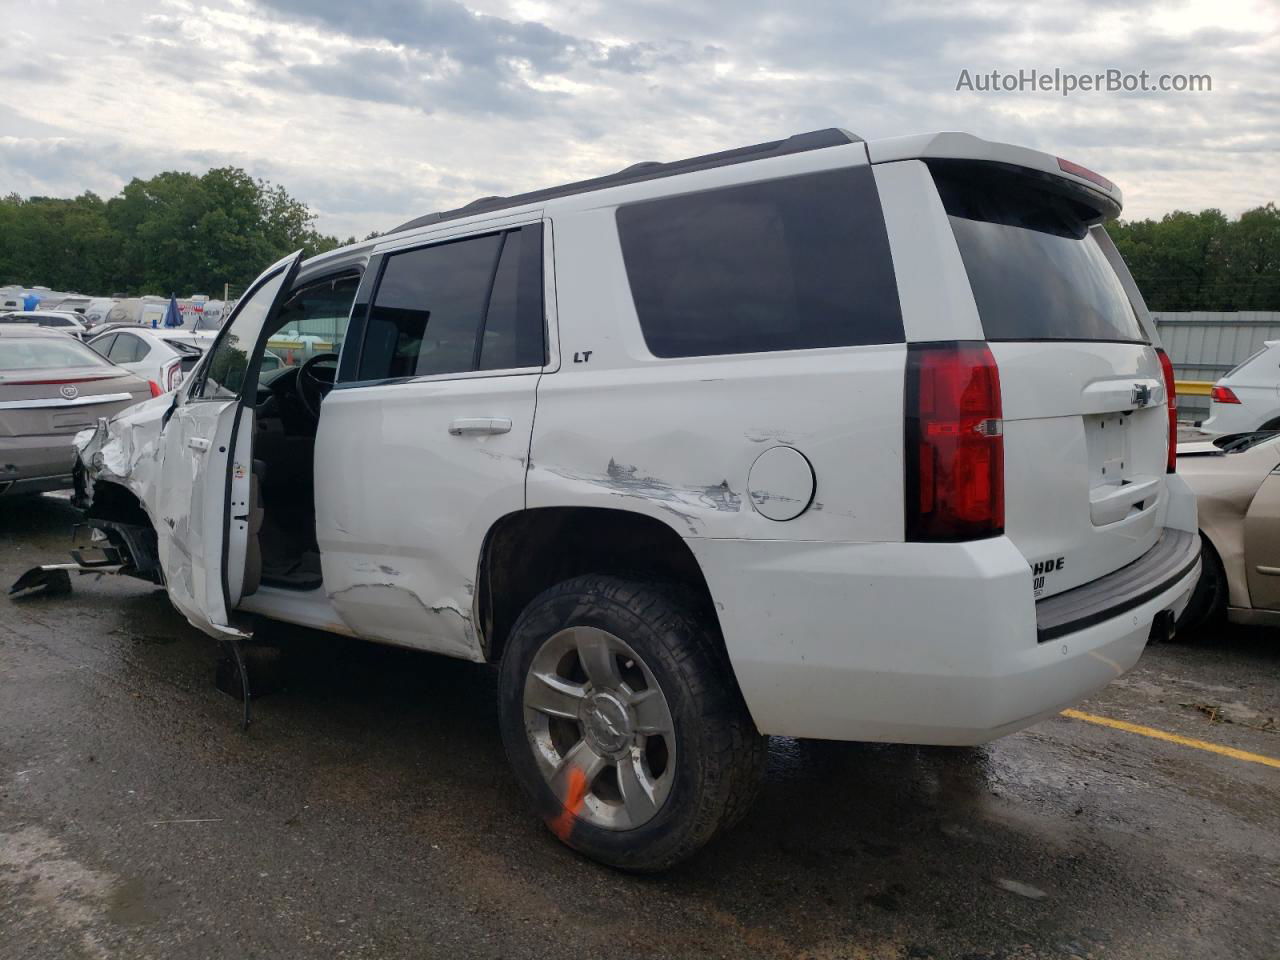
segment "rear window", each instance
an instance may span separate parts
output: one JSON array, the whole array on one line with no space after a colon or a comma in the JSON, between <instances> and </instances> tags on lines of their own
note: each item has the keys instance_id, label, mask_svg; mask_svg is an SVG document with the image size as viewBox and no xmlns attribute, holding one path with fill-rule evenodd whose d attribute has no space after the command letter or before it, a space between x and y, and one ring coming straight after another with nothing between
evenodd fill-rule
<instances>
[{"instance_id":1,"label":"rear window","mask_svg":"<svg viewBox=\"0 0 1280 960\"><path fill-rule=\"evenodd\" d=\"M933 160L930 167L962 257L986 336L990 340L1066 340L1146 342L1141 327L1121 284L1089 229L1097 214L1065 194L1050 192L1044 185L1002 170L994 172L984 165Z\"/></svg>"},{"instance_id":2,"label":"rear window","mask_svg":"<svg viewBox=\"0 0 1280 960\"><path fill-rule=\"evenodd\" d=\"M60 338L20 338L0 337L0 372L37 370L76 367L94 367L111 366L104 359L91 349L74 340Z\"/></svg>"},{"instance_id":3,"label":"rear window","mask_svg":"<svg viewBox=\"0 0 1280 960\"><path fill-rule=\"evenodd\" d=\"M881 209L871 170L863 166L629 204L618 209L617 222L627 273L642 332L650 352L659 357L684 357L902 342L904 335L896 285Z\"/></svg>"},{"instance_id":4,"label":"rear window","mask_svg":"<svg viewBox=\"0 0 1280 960\"><path fill-rule=\"evenodd\" d=\"M1234 375L1264 353L1270 348L1271 343L1264 343L1264 345L1228 371L1221 379Z\"/></svg>"}]
</instances>

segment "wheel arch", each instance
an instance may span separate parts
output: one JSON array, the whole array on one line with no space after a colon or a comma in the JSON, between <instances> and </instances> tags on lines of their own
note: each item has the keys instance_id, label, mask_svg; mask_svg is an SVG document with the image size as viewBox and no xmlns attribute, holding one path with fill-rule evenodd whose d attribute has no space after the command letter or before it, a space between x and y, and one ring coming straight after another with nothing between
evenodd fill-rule
<instances>
[{"instance_id":1,"label":"wheel arch","mask_svg":"<svg viewBox=\"0 0 1280 960\"><path fill-rule=\"evenodd\" d=\"M84 508L84 524L104 531L113 546L124 551L129 560L127 574L159 584L164 580L159 561L156 529L141 499L126 485L98 478L93 485L92 498Z\"/></svg>"},{"instance_id":2,"label":"wheel arch","mask_svg":"<svg viewBox=\"0 0 1280 960\"><path fill-rule=\"evenodd\" d=\"M725 643L709 585L694 554L674 527L644 512L599 507L539 507L507 514L492 524L484 540L477 569L475 611L486 658L493 662L501 658L509 633L520 613L534 597L555 584L590 572L665 581L685 593L691 606L712 626L719 645Z\"/></svg>"}]
</instances>

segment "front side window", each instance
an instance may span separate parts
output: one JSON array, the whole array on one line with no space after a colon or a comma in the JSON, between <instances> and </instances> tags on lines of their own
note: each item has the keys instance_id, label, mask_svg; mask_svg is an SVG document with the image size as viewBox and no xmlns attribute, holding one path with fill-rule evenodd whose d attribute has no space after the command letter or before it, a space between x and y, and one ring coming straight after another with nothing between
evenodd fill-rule
<instances>
[{"instance_id":1,"label":"front side window","mask_svg":"<svg viewBox=\"0 0 1280 960\"><path fill-rule=\"evenodd\" d=\"M903 342L904 333L887 235L872 172L862 166L644 201L618 208L616 217L625 265L641 329L650 352L659 357L684 357Z\"/></svg>"},{"instance_id":2,"label":"front side window","mask_svg":"<svg viewBox=\"0 0 1280 960\"><path fill-rule=\"evenodd\" d=\"M356 379L367 381L541 366L544 362L541 224L487 235L456 240L388 255L369 311Z\"/></svg>"},{"instance_id":3,"label":"front side window","mask_svg":"<svg viewBox=\"0 0 1280 960\"><path fill-rule=\"evenodd\" d=\"M221 333L191 392L191 397L198 399L232 399L241 392L252 355L275 300L285 281L288 271L282 268L265 281L246 299L242 300L230 326Z\"/></svg>"},{"instance_id":4,"label":"front side window","mask_svg":"<svg viewBox=\"0 0 1280 960\"><path fill-rule=\"evenodd\" d=\"M340 353L346 335L352 303L359 284L360 276L354 273L310 283L292 292L279 311L261 363L261 371L267 372L298 365L317 355Z\"/></svg>"}]
</instances>

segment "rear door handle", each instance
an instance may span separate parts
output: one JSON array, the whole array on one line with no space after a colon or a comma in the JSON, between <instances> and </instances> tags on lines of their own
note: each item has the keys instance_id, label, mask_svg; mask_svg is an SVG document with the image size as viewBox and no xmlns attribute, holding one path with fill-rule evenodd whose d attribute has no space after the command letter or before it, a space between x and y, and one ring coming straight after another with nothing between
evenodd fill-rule
<instances>
[{"instance_id":1,"label":"rear door handle","mask_svg":"<svg viewBox=\"0 0 1280 960\"><path fill-rule=\"evenodd\" d=\"M512 421L508 418L490 418L461 418L453 420L449 426L448 431L451 435L457 436L470 435L485 435L504 434L510 432L512 428Z\"/></svg>"},{"instance_id":2,"label":"rear door handle","mask_svg":"<svg viewBox=\"0 0 1280 960\"><path fill-rule=\"evenodd\" d=\"M187 445L191 448L203 452L209 451L211 444L210 440L198 438L188 438Z\"/></svg>"}]
</instances>

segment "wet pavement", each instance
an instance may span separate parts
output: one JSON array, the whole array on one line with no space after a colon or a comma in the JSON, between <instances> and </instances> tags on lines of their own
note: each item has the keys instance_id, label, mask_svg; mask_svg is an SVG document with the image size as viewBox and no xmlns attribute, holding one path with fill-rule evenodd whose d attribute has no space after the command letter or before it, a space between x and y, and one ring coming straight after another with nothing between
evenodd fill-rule
<instances>
[{"instance_id":1,"label":"wet pavement","mask_svg":"<svg viewBox=\"0 0 1280 960\"><path fill-rule=\"evenodd\" d=\"M774 740L767 783L745 823L667 876L636 878L599 867L562 848L529 813L505 764L496 724L493 669L405 651L276 631L287 652L285 687L255 703L255 725L241 733L238 704L212 685L217 649L173 612L162 592L135 581L79 577L71 595L0 604L0 957L447 957L1180 958L1280 958L1280 769L1074 719L1057 718L983 748L961 750ZM1079 708L1085 712L1269 757L1280 757L1280 632L1223 628L1197 642L1151 647L1136 670ZM6 585L31 564L63 558L74 513L63 499L0 501L0 583Z\"/></svg>"}]
</instances>

